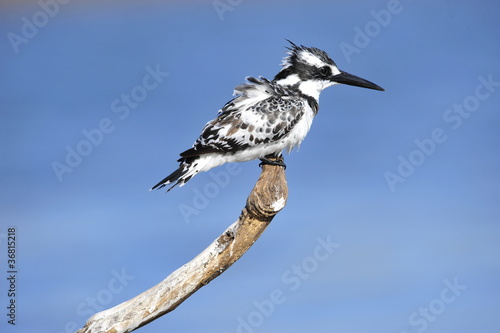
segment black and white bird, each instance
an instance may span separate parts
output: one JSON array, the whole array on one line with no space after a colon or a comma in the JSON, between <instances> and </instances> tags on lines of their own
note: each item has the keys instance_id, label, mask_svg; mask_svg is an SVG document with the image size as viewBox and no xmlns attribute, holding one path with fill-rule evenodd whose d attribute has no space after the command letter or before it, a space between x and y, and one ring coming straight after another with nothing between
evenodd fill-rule
<instances>
[{"instance_id":1,"label":"black and white bird","mask_svg":"<svg viewBox=\"0 0 500 333\"><path fill-rule=\"evenodd\" d=\"M260 159L262 163L284 165L283 163L272 161L268 158L270 155L280 157L283 150L290 151L304 140L319 109L319 95L323 89L336 84L344 84L383 91L384 89L374 83L340 70L326 52L313 47L298 46L290 41L289 54L283 59L282 68L272 81L262 77L246 77L247 83L237 86L234 90L235 97L220 109L216 118L208 122L191 148L181 153L180 167L150 189L159 189L173 183L168 191L177 185L182 186L194 176L199 173L230 162L241 162Z\"/></svg>"}]
</instances>

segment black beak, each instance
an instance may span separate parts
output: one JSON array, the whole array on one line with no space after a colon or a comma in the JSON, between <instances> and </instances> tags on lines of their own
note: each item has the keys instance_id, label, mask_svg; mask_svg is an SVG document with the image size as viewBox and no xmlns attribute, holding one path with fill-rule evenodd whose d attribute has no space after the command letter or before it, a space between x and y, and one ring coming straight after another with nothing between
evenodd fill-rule
<instances>
[{"instance_id":1,"label":"black beak","mask_svg":"<svg viewBox=\"0 0 500 333\"><path fill-rule=\"evenodd\" d=\"M331 80L338 83L344 84L361 87L371 89L382 91L384 91L385 90L381 87L367 80L361 78L357 76L350 74L346 72L341 72L341 73L332 77Z\"/></svg>"}]
</instances>

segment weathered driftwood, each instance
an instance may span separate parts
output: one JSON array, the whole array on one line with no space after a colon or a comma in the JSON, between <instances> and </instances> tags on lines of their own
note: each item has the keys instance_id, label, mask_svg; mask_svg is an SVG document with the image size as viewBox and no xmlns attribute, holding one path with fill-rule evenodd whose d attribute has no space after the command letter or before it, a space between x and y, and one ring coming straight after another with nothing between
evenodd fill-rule
<instances>
[{"instance_id":1,"label":"weathered driftwood","mask_svg":"<svg viewBox=\"0 0 500 333\"><path fill-rule=\"evenodd\" d=\"M89 319L83 328L76 333L97 333L106 332L111 333L130 332L152 321L173 310L199 289L221 274L235 262L250 248L263 232L277 213L285 206L288 194L287 184L284 169L279 166L263 165L261 175L249 196L246 205L237 221L230 226L211 244L202 252L192 260L175 271L164 280L155 286L137 296L114 307L96 314Z\"/></svg>"}]
</instances>

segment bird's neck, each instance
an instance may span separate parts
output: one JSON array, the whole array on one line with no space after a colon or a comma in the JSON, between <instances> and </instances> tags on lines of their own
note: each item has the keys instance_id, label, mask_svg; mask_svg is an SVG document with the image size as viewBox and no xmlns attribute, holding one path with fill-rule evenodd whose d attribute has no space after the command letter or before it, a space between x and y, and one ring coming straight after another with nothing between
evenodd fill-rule
<instances>
[{"instance_id":1,"label":"bird's neck","mask_svg":"<svg viewBox=\"0 0 500 333\"><path fill-rule=\"evenodd\" d=\"M286 89L294 91L307 100L309 105L315 114L319 111L319 97L320 93L323 89L323 85L317 81L310 81L312 80L305 81L301 80L297 74L291 74L285 77L280 78L278 73L274 80L275 83L285 88Z\"/></svg>"},{"instance_id":2,"label":"bird's neck","mask_svg":"<svg viewBox=\"0 0 500 333\"><path fill-rule=\"evenodd\" d=\"M314 99L318 104L320 94L324 87L322 81L310 80L303 81L297 74L291 74L287 76L280 79L278 75L276 79L275 77L275 82L279 85L283 86L289 89L295 90L301 94L301 95L309 97Z\"/></svg>"}]
</instances>

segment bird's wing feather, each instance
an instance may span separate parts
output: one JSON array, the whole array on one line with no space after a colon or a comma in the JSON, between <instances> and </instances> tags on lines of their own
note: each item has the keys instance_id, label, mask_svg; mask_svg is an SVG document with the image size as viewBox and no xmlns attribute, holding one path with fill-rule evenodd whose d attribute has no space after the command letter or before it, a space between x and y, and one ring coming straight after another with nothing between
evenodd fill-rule
<instances>
[{"instance_id":1,"label":"bird's wing feather","mask_svg":"<svg viewBox=\"0 0 500 333\"><path fill-rule=\"evenodd\" d=\"M220 152L229 153L248 148L256 145L269 143L277 141L285 137L302 117L304 113L304 101L295 94L283 88L264 78L257 79L249 76L248 83L237 86L234 91L238 96L231 100L219 111L219 115L205 125L200 136L191 148L180 154L183 159L209 153Z\"/></svg>"}]
</instances>

